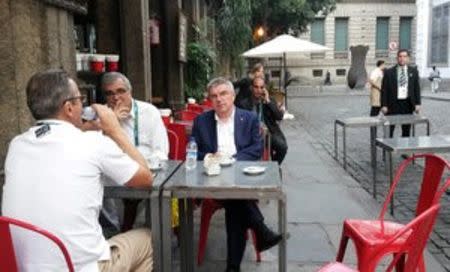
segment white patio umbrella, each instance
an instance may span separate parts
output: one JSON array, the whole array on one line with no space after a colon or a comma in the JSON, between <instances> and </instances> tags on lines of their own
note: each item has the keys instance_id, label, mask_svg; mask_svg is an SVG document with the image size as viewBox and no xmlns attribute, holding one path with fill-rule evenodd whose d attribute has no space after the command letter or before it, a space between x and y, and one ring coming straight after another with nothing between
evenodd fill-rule
<instances>
[{"instance_id":1,"label":"white patio umbrella","mask_svg":"<svg viewBox=\"0 0 450 272\"><path fill-rule=\"evenodd\" d=\"M243 53L242 56L246 58L256 58L277 57L281 57L283 61L283 75L285 74L286 68L286 59L290 57L295 57L304 53L318 53L327 51L331 49L322 45L298 38L292 36L290 35L284 34L274 38L271 40L266 42ZM287 109L287 94L285 89L285 105Z\"/></svg>"}]
</instances>

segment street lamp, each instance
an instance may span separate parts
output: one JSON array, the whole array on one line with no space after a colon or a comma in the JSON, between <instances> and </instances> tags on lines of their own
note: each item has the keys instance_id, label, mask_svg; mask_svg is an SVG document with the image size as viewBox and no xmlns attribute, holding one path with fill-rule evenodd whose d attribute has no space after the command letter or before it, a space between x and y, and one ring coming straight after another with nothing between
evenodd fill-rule
<instances>
[{"instance_id":1,"label":"street lamp","mask_svg":"<svg viewBox=\"0 0 450 272\"><path fill-rule=\"evenodd\" d=\"M262 38L265 34L265 31L263 27L261 26L259 27L258 27L256 31L256 35L258 38Z\"/></svg>"}]
</instances>

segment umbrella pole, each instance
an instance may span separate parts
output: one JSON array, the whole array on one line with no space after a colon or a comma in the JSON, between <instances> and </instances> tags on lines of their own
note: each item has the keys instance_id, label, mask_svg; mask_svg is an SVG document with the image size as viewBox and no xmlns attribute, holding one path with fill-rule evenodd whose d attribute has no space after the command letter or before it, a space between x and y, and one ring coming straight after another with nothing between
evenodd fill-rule
<instances>
[{"instance_id":1,"label":"umbrella pole","mask_svg":"<svg viewBox=\"0 0 450 272\"><path fill-rule=\"evenodd\" d=\"M283 56L283 80L285 95L285 107L286 111L288 110L287 95L286 77L286 54L284 51Z\"/></svg>"}]
</instances>

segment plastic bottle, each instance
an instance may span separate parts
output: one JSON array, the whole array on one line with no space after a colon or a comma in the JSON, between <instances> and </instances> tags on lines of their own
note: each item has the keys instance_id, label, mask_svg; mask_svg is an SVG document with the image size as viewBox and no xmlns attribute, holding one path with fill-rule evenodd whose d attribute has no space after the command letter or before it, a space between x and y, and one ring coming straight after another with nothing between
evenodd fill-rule
<instances>
[{"instance_id":1,"label":"plastic bottle","mask_svg":"<svg viewBox=\"0 0 450 272\"><path fill-rule=\"evenodd\" d=\"M185 166L187 170L191 170L196 168L197 164L197 154L198 150L196 142L194 137L191 137L188 144L187 143L186 152L186 159Z\"/></svg>"}]
</instances>

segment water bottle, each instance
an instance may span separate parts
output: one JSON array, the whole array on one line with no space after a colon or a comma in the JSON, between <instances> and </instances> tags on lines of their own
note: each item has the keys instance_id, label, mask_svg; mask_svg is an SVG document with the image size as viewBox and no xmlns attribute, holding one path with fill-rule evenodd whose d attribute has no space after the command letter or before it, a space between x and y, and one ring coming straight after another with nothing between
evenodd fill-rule
<instances>
[{"instance_id":1,"label":"water bottle","mask_svg":"<svg viewBox=\"0 0 450 272\"><path fill-rule=\"evenodd\" d=\"M188 144L187 143L186 152L186 159L185 166L187 170L195 169L197 165L197 154L198 150L196 142L194 137L191 137Z\"/></svg>"},{"instance_id":2,"label":"water bottle","mask_svg":"<svg viewBox=\"0 0 450 272\"><path fill-rule=\"evenodd\" d=\"M88 107L84 107L82 112L81 117L84 120L89 121L97 119L97 114L95 110L90 106L86 106Z\"/></svg>"}]
</instances>

